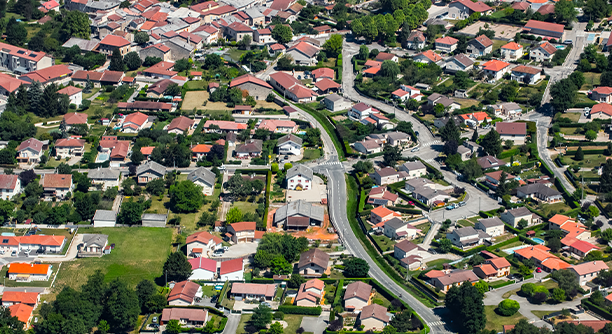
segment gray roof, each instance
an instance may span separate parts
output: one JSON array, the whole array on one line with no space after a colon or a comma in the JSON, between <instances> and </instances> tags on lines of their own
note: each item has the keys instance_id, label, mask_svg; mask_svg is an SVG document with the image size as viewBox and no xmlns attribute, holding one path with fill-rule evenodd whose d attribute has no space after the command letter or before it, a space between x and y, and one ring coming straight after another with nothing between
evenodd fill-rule
<instances>
[{"instance_id":1,"label":"gray roof","mask_svg":"<svg viewBox=\"0 0 612 334\"><path fill-rule=\"evenodd\" d=\"M454 233L460 237L474 236L478 235L478 232L472 227L462 227L464 228L459 228L454 230L453 233Z\"/></svg>"},{"instance_id":2,"label":"gray roof","mask_svg":"<svg viewBox=\"0 0 612 334\"><path fill-rule=\"evenodd\" d=\"M460 63L465 67L469 67L470 66L474 63L470 58L463 54L457 54L459 55L455 55L452 59L453 59Z\"/></svg>"},{"instance_id":3,"label":"gray roof","mask_svg":"<svg viewBox=\"0 0 612 334\"><path fill-rule=\"evenodd\" d=\"M289 134L282 137L277 140L277 146L281 146L280 145L290 141L295 143L301 146L303 142L302 138L299 137L293 134Z\"/></svg>"},{"instance_id":4,"label":"gray roof","mask_svg":"<svg viewBox=\"0 0 612 334\"><path fill-rule=\"evenodd\" d=\"M395 132L391 132L387 133L387 136L392 139L395 140L408 139L409 137L407 133L396 131Z\"/></svg>"},{"instance_id":5,"label":"gray roof","mask_svg":"<svg viewBox=\"0 0 612 334\"><path fill-rule=\"evenodd\" d=\"M100 10L107 10L116 7L120 5L121 1L109 1L111 0L101 1L90 0L86 3L88 7L93 8Z\"/></svg>"},{"instance_id":6,"label":"gray roof","mask_svg":"<svg viewBox=\"0 0 612 334\"><path fill-rule=\"evenodd\" d=\"M335 93L333 94L331 94L325 97L324 99L327 100L334 102L341 101L344 99L343 97Z\"/></svg>"},{"instance_id":7,"label":"gray roof","mask_svg":"<svg viewBox=\"0 0 612 334\"><path fill-rule=\"evenodd\" d=\"M62 46L66 48L69 48L75 45L77 45L81 51L91 51L100 43L99 39L94 38L90 40L81 39L81 38L72 37L65 43Z\"/></svg>"},{"instance_id":8,"label":"gray roof","mask_svg":"<svg viewBox=\"0 0 612 334\"><path fill-rule=\"evenodd\" d=\"M263 145L263 141L258 139L249 139L243 144L237 146L235 150L235 152L240 153L260 153L262 150Z\"/></svg>"},{"instance_id":9,"label":"gray roof","mask_svg":"<svg viewBox=\"0 0 612 334\"><path fill-rule=\"evenodd\" d=\"M324 217L324 211L323 207L316 206L303 200L299 200L287 204L278 209L275 214L275 223L286 219L291 216L298 215L309 217L309 218L318 220L323 221Z\"/></svg>"},{"instance_id":10,"label":"gray roof","mask_svg":"<svg viewBox=\"0 0 612 334\"><path fill-rule=\"evenodd\" d=\"M117 216L117 212L116 211L108 210L96 210L95 214L93 218L94 221L115 221Z\"/></svg>"},{"instance_id":11,"label":"gray roof","mask_svg":"<svg viewBox=\"0 0 612 334\"><path fill-rule=\"evenodd\" d=\"M407 225L407 223L402 220L398 218L394 218L385 222L385 226L389 226L390 228L397 229L403 226Z\"/></svg>"},{"instance_id":12,"label":"gray roof","mask_svg":"<svg viewBox=\"0 0 612 334\"><path fill-rule=\"evenodd\" d=\"M98 169L91 171L87 174L90 179L111 179L115 180L119 179L120 174L120 170L113 170L109 168L101 168L103 169Z\"/></svg>"},{"instance_id":13,"label":"gray roof","mask_svg":"<svg viewBox=\"0 0 612 334\"><path fill-rule=\"evenodd\" d=\"M194 182L197 180L199 180L203 181L208 184L212 187L215 183L216 177L215 173L203 167L200 167L188 174L187 180Z\"/></svg>"},{"instance_id":14,"label":"gray roof","mask_svg":"<svg viewBox=\"0 0 612 334\"><path fill-rule=\"evenodd\" d=\"M286 178L290 178L296 175L302 175L312 180L313 178L313 172L310 168L300 164L298 164L287 171Z\"/></svg>"},{"instance_id":15,"label":"gray roof","mask_svg":"<svg viewBox=\"0 0 612 334\"><path fill-rule=\"evenodd\" d=\"M535 184L530 184L517 188L517 191L520 191L525 194L533 194L537 193L543 195L541 196L550 197L562 196L562 194L558 191L554 189L548 187L540 183L533 183Z\"/></svg>"},{"instance_id":16,"label":"gray roof","mask_svg":"<svg viewBox=\"0 0 612 334\"><path fill-rule=\"evenodd\" d=\"M507 211L506 213L509 214L514 217L522 217L530 215L534 214L533 213L525 207L520 207L518 208L512 209Z\"/></svg>"},{"instance_id":17,"label":"gray roof","mask_svg":"<svg viewBox=\"0 0 612 334\"><path fill-rule=\"evenodd\" d=\"M83 244L88 245L97 245L102 247L106 245L108 240L108 235L100 234L83 234Z\"/></svg>"},{"instance_id":18,"label":"gray roof","mask_svg":"<svg viewBox=\"0 0 612 334\"><path fill-rule=\"evenodd\" d=\"M406 181L406 185L407 184L416 189L425 188L425 185L431 184L435 183L430 180L425 178L423 178L418 177Z\"/></svg>"},{"instance_id":19,"label":"gray roof","mask_svg":"<svg viewBox=\"0 0 612 334\"><path fill-rule=\"evenodd\" d=\"M459 154L463 154L466 153L471 152L471 150L464 146L458 146L457 151Z\"/></svg>"},{"instance_id":20,"label":"gray roof","mask_svg":"<svg viewBox=\"0 0 612 334\"><path fill-rule=\"evenodd\" d=\"M262 13L262 12L255 8L250 8L243 11L251 18L255 18L264 17L264 16Z\"/></svg>"},{"instance_id":21,"label":"gray roof","mask_svg":"<svg viewBox=\"0 0 612 334\"><path fill-rule=\"evenodd\" d=\"M167 215L165 214L150 214L146 213L142 215L141 219L144 220L165 221L166 221L167 217Z\"/></svg>"},{"instance_id":22,"label":"gray roof","mask_svg":"<svg viewBox=\"0 0 612 334\"><path fill-rule=\"evenodd\" d=\"M505 224L498 218L500 217L491 217L493 218L482 219L477 222L486 228L498 226L502 226Z\"/></svg>"},{"instance_id":23,"label":"gray roof","mask_svg":"<svg viewBox=\"0 0 612 334\"><path fill-rule=\"evenodd\" d=\"M194 50L196 48L195 47L185 41L184 41L179 37L175 37L163 43L164 45L168 46L168 43L171 43L177 46L190 52Z\"/></svg>"},{"instance_id":24,"label":"gray roof","mask_svg":"<svg viewBox=\"0 0 612 334\"><path fill-rule=\"evenodd\" d=\"M163 176L164 175L166 174L166 167L158 163L153 161L150 161L146 163L145 164L138 167L136 173L138 175L142 174L150 170L155 172Z\"/></svg>"},{"instance_id":25,"label":"gray roof","mask_svg":"<svg viewBox=\"0 0 612 334\"><path fill-rule=\"evenodd\" d=\"M420 161L414 161L412 162L407 162L403 164L403 167L409 171L412 170L426 169L426 166Z\"/></svg>"},{"instance_id":26,"label":"gray roof","mask_svg":"<svg viewBox=\"0 0 612 334\"><path fill-rule=\"evenodd\" d=\"M449 194L444 191L430 188L431 187L416 187L414 191L414 193L415 193L429 200L439 195L443 195L448 196L448 195Z\"/></svg>"},{"instance_id":27,"label":"gray roof","mask_svg":"<svg viewBox=\"0 0 612 334\"><path fill-rule=\"evenodd\" d=\"M522 109L519 104L512 102L508 102L506 103L502 103L503 108L506 110L522 110Z\"/></svg>"}]
</instances>

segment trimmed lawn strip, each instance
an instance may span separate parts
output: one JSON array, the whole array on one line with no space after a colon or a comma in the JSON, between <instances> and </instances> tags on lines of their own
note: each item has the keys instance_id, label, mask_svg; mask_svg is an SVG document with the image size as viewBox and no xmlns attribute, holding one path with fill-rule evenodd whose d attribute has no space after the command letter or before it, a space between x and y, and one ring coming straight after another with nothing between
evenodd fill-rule
<instances>
[{"instance_id":1,"label":"trimmed lawn strip","mask_svg":"<svg viewBox=\"0 0 612 334\"><path fill-rule=\"evenodd\" d=\"M498 307L495 305L490 305L485 307L485 313L487 320L485 329L490 330L494 330L500 332L502 331L504 325L514 325L522 319L527 319L518 312L512 316L508 317L498 315L494 310Z\"/></svg>"}]
</instances>

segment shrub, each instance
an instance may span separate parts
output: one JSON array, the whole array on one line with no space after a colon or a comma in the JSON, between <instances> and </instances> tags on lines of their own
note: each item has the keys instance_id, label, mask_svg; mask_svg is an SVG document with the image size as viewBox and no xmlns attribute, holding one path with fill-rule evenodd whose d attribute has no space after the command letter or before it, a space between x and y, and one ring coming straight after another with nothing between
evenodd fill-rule
<instances>
[{"instance_id":1,"label":"shrub","mask_svg":"<svg viewBox=\"0 0 612 334\"><path fill-rule=\"evenodd\" d=\"M530 297L533 295L534 287L535 289L535 284L533 283L526 283L521 286L521 292L525 295L529 297Z\"/></svg>"},{"instance_id":2,"label":"shrub","mask_svg":"<svg viewBox=\"0 0 612 334\"><path fill-rule=\"evenodd\" d=\"M279 320L283 320L284 318L284 313L280 311L278 311L274 313L274 319Z\"/></svg>"},{"instance_id":3,"label":"shrub","mask_svg":"<svg viewBox=\"0 0 612 334\"><path fill-rule=\"evenodd\" d=\"M519 309L520 305L517 301L509 299L504 300L498 304L498 313L504 316L511 316L515 314Z\"/></svg>"},{"instance_id":4,"label":"shrub","mask_svg":"<svg viewBox=\"0 0 612 334\"><path fill-rule=\"evenodd\" d=\"M282 312L285 314L292 314L313 315L318 316L321 314L322 310L320 306L316 307L307 307L288 305L282 305L278 307L278 311Z\"/></svg>"}]
</instances>

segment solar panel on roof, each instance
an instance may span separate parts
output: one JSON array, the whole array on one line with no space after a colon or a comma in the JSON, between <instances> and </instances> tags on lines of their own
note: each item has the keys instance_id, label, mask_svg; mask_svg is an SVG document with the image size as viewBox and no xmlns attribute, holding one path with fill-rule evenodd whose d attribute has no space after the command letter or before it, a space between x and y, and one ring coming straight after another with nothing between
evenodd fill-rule
<instances>
[{"instance_id":1,"label":"solar panel on roof","mask_svg":"<svg viewBox=\"0 0 612 334\"><path fill-rule=\"evenodd\" d=\"M31 53L29 56L34 58L35 57L38 55L34 53Z\"/></svg>"},{"instance_id":2,"label":"solar panel on roof","mask_svg":"<svg viewBox=\"0 0 612 334\"><path fill-rule=\"evenodd\" d=\"M23 54L26 52L22 50L20 50L16 52L19 54Z\"/></svg>"}]
</instances>

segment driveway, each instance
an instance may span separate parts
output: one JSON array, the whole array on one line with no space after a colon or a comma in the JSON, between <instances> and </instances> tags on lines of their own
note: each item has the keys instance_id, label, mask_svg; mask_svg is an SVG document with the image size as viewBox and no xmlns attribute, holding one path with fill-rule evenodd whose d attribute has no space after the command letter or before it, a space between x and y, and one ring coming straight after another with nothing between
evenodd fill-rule
<instances>
[{"instance_id":1,"label":"driveway","mask_svg":"<svg viewBox=\"0 0 612 334\"><path fill-rule=\"evenodd\" d=\"M83 240L83 234L77 234L73 239L72 243L69 250L65 256L60 256L38 257L38 259L44 262L57 262L70 261L76 258L78 251L77 247Z\"/></svg>"},{"instance_id":2,"label":"driveway","mask_svg":"<svg viewBox=\"0 0 612 334\"><path fill-rule=\"evenodd\" d=\"M322 334L325 330L328 325L329 319L329 312L324 312L318 317L303 317L302 321L300 326L307 332L311 332L315 334Z\"/></svg>"},{"instance_id":3,"label":"driveway","mask_svg":"<svg viewBox=\"0 0 612 334\"><path fill-rule=\"evenodd\" d=\"M223 333L226 334L233 334L237 332L237 329L240 321L241 315L239 314L229 314L228 316L228 320L224 329Z\"/></svg>"},{"instance_id":4,"label":"driveway","mask_svg":"<svg viewBox=\"0 0 612 334\"><path fill-rule=\"evenodd\" d=\"M260 303L247 303L243 301L235 301L233 309L236 310L252 310L260 306ZM273 302L267 301L270 305L272 310L277 310L280 303L278 302Z\"/></svg>"},{"instance_id":5,"label":"driveway","mask_svg":"<svg viewBox=\"0 0 612 334\"><path fill-rule=\"evenodd\" d=\"M313 176L313 181L311 185L311 189L304 191L288 190L286 196L287 202L291 202L300 200L304 200L308 202L319 203L321 202L321 199L327 198L327 188L322 179L317 176Z\"/></svg>"},{"instance_id":6,"label":"driveway","mask_svg":"<svg viewBox=\"0 0 612 334\"><path fill-rule=\"evenodd\" d=\"M221 258L235 258L242 257L246 255L254 254L256 251L258 243L252 242L246 243L241 243L231 246L228 251L225 252Z\"/></svg>"}]
</instances>

